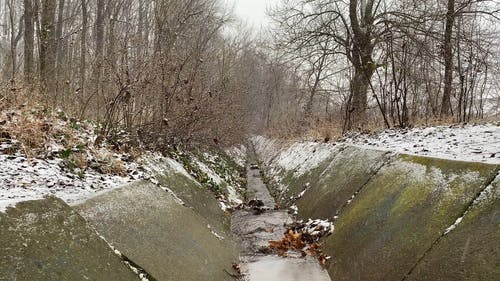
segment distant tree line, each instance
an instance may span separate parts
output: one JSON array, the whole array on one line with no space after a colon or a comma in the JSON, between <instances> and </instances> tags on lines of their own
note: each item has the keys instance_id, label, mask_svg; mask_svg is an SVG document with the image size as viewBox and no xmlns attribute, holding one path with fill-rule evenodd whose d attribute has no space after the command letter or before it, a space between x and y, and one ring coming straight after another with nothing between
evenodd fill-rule
<instances>
[{"instance_id":1,"label":"distant tree line","mask_svg":"<svg viewBox=\"0 0 500 281\"><path fill-rule=\"evenodd\" d=\"M277 49L289 60L302 66L305 88L309 95L304 107L306 116L311 116L312 106L316 102L318 93L326 93L327 97L320 100L319 107L323 107L326 101L336 106L334 113L343 115L344 130L363 129L372 122L390 127L407 127L418 121L438 118L466 122L474 118L483 118L486 110L496 106L498 112L499 44L500 3L496 1L480 0L351 0L347 1L331 0L282 0L280 6L273 10L272 14L276 24L275 40Z\"/></svg>"},{"instance_id":2,"label":"distant tree line","mask_svg":"<svg viewBox=\"0 0 500 281\"><path fill-rule=\"evenodd\" d=\"M199 141L213 143L233 142L244 136L248 128L258 128L260 120L271 119L274 104L264 92L279 91L285 78L274 70L279 67L264 52L264 45L253 39L248 28L238 26L229 9L216 0L0 0L0 54L2 86L0 100L12 103L23 94L29 99L35 99L52 108L61 108L78 117L95 119L103 124L101 135L108 137L126 129L137 141L158 148L177 142Z\"/></svg>"},{"instance_id":3,"label":"distant tree line","mask_svg":"<svg viewBox=\"0 0 500 281\"><path fill-rule=\"evenodd\" d=\"M0 0L0 105L13 105L24 100L35 100L50 108L61 108L77 117L94 119L102 124L101 135L108 138L126 130L135 142L159 149L177 142L231 143L242 139L247 133L276 128L288 128L297 132L321 122L341 125L345 131L363 129L369 126L403 127L438 118L464 122L485 116L487 109L498 108L499 46L499 5L496 1L480 0L283 0L270 12L275 24L271 32L255 36L255 32L239 24L220 0Z\"/></svg>"}]
</instances>

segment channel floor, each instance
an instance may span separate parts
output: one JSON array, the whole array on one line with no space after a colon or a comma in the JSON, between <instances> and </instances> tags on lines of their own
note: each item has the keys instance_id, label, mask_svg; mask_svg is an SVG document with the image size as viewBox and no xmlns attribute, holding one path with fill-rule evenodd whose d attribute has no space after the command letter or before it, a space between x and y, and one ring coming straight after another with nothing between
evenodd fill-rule
<instances>
[{"instance_id":1,"label":"channel floor","mask_svg":"<svg viewBox=\"0 0 500 281\"><path fill-rule=\"evenodd\" d=\"M266 248L270 240L281 240L286 230L285 225L294 221L286 210L275 210L275 203L260 175L260 170L255 166L250 166L247 171L248 191L250 195L250 199L263 205L257 210L250 208L239 210L233 213L231 229L233 234L241 238L245 251L240 261L240 269L243 281L331 281L327 271L322 268L315 258L308 257L304 258L297 256L282 257L262 250Z\"/></svg>"}]
</instances>

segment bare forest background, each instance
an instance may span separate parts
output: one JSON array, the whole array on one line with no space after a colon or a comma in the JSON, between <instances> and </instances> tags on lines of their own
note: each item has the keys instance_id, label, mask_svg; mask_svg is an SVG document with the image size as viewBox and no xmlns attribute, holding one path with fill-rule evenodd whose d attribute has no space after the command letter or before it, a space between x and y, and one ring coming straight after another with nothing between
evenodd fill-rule
<instances>
[{"instance_id":1,"label":"bare forest background","mask_svg":"<svg viewBox=\"0 0 500 281\"><path fill-rule=\"evenodd\" d=\"M269 11L274 23L268 30L255 31L238 22L225 1L212 0L0 0L0 111L36 102L51 110L61 109L78 119L93 119L101 124L100 135L109 138L127 131L133 141L157 150L177 142L231 144L242 140L246 134L269 130L286 135L303 134L310 130L319 131L326 138L337 132L426 125L438 122L452 123L500 117L500 2L492 0L281 0Z\"/></svg>"}]
</instances>

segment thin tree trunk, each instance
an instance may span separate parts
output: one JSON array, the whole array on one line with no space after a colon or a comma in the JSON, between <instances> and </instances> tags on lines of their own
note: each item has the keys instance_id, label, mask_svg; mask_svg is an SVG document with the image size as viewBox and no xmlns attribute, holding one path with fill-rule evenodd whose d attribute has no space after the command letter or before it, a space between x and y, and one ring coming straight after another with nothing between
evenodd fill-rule
<instances>
[{"instance_id":1,"label":"thin tree trunk","mask_svg":"<svg viewBox=\"0 0 500 281\"><path fill-rule=\"evenodd\" d=\"M24 24L25 28L24 37L24 79L27 84L31 84L33 79L34 63L34 54L33 56L34 48L34 24L33 20L34 18L33 5L32 0L24 0Z\"/></svg>"},{"instance_id":2,"label":"thin tree trunk","mask_svg":"<svg viewBox=\"0 0 500 281\"><path fill-rule=\"evenodd\" d=\"M443 54L445 67L444 88L443 96L441 106L441 116L449 116L451 112L451 96L453 76L453 51L452 40L453 26L455 19L455 0L448 0L447 10L446 17L446 23L444 37L444 50Z\"/></svg>"},{"instance_id":3,"label":"thin tree trunk","mask_svg":"<svg viewBox=\"0 0 500 281\"><path fill-rule=\"evenodd\" d=\"M56 0L44 0L42 3L41 27L40 32L40 76L42 88L42 92L46 93L53 93L55 77L54 77L56 50L55 31L54 20L55 22Z\"/></svg>"},{"instance_id":4,"label":"thin tree trunk","mask_svg":"<svg viewBox=\"0 0 500 281\"><path fill-rule=\"evenodd\" d=\"M103 65L104 37L104 26L105 28L104 20L105 12L104 10L106 1L102 0L97 0L97 12L95 24L96 44L96 59L93 78L95 87L94 94L97 101L97 113L99 117L100 115L99 109L100 111L101 105L105 102L101 94L101 81Z\"/></svg>"},{"instance_id":5,"label":"thin tree trunk","mask_svg":"<svg viewBox=\"0 0 500 281\"><path fill-rule=\"evenodd\" d=\"M82 16L82 25L80 53L80 93L79 93L82 98L85 98L85 79L86 59L86 49L87 41L86 43L87 37L87 24L88 20L87 15L87 1L85 0L81 0Z\"/></svg>"},{"instance_id":6,"label":"thin tree trunk","mask_svg":"<svg viewBox=\"0 0 500 281\"><path fill-rule=\"evenodd\" d=\"M57 46L56 55L56 95L58 95L62 92L61 89L64 84L61 78L63 71L62 66L63 68L63 59L64 55L63 48L63 40L62 38L63 28L64 12L65 0L59 0L58 13L56 28L56 42Z\"/></svg>"}]
</instances>

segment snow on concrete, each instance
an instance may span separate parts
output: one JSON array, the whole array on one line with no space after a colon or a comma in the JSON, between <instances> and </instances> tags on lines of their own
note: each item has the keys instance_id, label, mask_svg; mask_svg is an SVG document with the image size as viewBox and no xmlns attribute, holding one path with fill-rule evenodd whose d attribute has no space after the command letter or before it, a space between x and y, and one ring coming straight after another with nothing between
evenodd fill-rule
<instances>
[{"instance_id":1,"label":"snow on concrete","mask_svg":"<svg viewBox=\"0 0 500 281\"><path fill-rule=\"evenodd\" d=\"M407 154L427 156L446 159L488 163L495 164L500 164L500 128L499 124L493 124L453 126L441 126L421 128L394 130L387 130L373 134L355 134L345 137L341 141L345 143L367 148L372 148Z\"/></svg>"},{"instance_id":2,"label":"snow on concrete","mask_svg":"<svg viewBox=\"0 0 500 281\"><path fill-rule=\"evenodd\" d=\"M386 130L378 133L366 134L357 133L345 136L337 142L328 144L309 141L302 141L289 144L261 136L253 136L251 140L256 152L268 167L268 172L279 181L284 172L293 171L294 177L298 177L315 168L321 163L334 155L336 148L342 145L353 145L358 147L388 151L396 153L425 156L453 160L458 160L472 162L480 162L494 164L500 164L500 124L489 123L480 125L446 126L395 130Z\"/></svg>"},{"instance_id":3,"label":"snow on concrete","mask_svg":"<svg viewBox=\"0 0 500 281\"><path fill-rule=\"evenodd\" d=\"M256 152L259 157L266 165L270 165L272 161L284 146L277 141L263 136L254 136L250 139Z\"/></svg>"},{"instance_id":4,"label":"snow on concrete","mask_svg":"<svg viewBox=\"0 0 500 281\"><path fill-rule=\"evenodd\" d=\"M487 186L475 200L471 206L471 208L478 208L487 202L500 198L500 190L499 186L500 180L500 173L498 173L496 177L491 184ZM463 220L465 216L469 213L470 209L469 209L450 226L444 231L444 235L448 234L457 228Z\"/></svg>"},{"instance_id":5,"label":"snow on concrete","mask_svg":"<svg viewBox=\"0 0 500 281\"><path fill-rule=\"evenodd\" d=\"M309 171L316 168L322 163L332 156L335 149L336 148L329 144L310 142L305 142L303 143L298 143L289 148L287 152L283 158L278 159L278 164L286 170L294 170L294 176L299 177Z\"/></svg>"},{"instance_id":6,"label":"snow on concrete","mask_svg":"<svg viewBox=\"0 0 500 281\"><path fill-rule=\"evenodd\" d=\"M317 167L326 160L332 156L336 148L334 144L328 144L309 141L297 142L290 145L280 144L273 140L268 139L262 136L255 136L252 139L256 152L270 168L270 172L275 176L284 171L285 172L293 171L295 177L298 177Z\"/></svg>"},{"instance_id":7,"label":"snow on concrete","mask_svg":"<svg viewBox=\"0 0 500 281\"><path fill-rule=\"evenodd\" d=\"M195 182L196 181L189 173L182 164L175 160L169 157L164 156L158 152L145 152L143 156L141 157L140 161L146 171L152 175L157 174L162 174L166 172L169 173L174 173L182 175L190 179Z\"/></svg>"}]
</instances>

